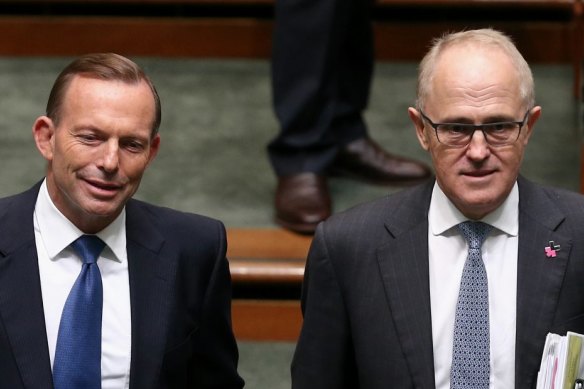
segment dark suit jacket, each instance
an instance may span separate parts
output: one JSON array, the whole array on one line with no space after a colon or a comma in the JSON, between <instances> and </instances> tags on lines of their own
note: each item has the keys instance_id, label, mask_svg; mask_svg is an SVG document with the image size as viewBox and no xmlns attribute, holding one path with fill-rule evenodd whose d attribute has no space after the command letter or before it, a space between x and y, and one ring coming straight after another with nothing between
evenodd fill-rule
<instances>
[{"instance_id":1,"label":"dark suit jacket","mask_svg":"<svg viewBox=\"0 0 584 389\"><path fill-rule=\"evenodd\" d=\"M224 227L220 222L204 217L153 206L136 200L130 200L127 205L127 244L131 305L132 329L130 389L163 388L242 388L243 382L236 372L238 355L230 320L230 279L226 257L226 241ZM33 213L39 185L21 194L0 200L0 387L14 389L52 389L52 376L47 342L33 223Z\"/></svg>"},{"instance_id":2,"label":"dark suit jacket","mask_svg":"<svg viewBox=\"0 0 584 389\"><path fill-rule=\"evenodd\" d=\"M428 259L428 213L433 181L334 216L319 226L310 251L303 291L302 306L305 320L292 365L293 389L384 388L435 388L434 377ZM584 333L584 197L578 194L539 186L519 178L519 222L516 353L516 388L534 388L547 332L563 334L568 330ZM562 246L556 258L547 258L543 248L549 245L549 240Z\"/></svg>"}]
</instances>

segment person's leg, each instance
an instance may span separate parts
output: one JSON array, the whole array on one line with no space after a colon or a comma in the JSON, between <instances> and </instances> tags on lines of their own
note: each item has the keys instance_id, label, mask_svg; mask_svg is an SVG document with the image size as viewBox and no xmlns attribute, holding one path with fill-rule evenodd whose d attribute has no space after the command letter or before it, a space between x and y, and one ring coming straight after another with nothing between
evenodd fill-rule
<instances>
[{"instance_id":1,"label":"person's leg","mask_svg":"<svg viewBox=\"0 0 584 389\"><path fill-rule=\"evenodd\" d=\"M350 12L352 16L349 27L340 32L344 44L338 54L338 78L335 83L338 87L335 96L335 113L331 129L336 138L337 151L336 158L329 165L328 174L347 177L375 184L394 184L415 181L428 177L431 173L428 167L416 161L388 153L369 137L363 114L368 102L374 63L374 40L371 19L372 4L367 4L367 1L356 0Z\"/></svg>"},{"instance_id":2,"label":"person's leg","mask_svg":"<svg viewBox=\"0 0 584 389\"><path fill-rule=\"evenodd\" d=\"M355 140L367 137L367 128L363 117L363 113L368 104L371 83L374 67L374 41L371 18L372 6L372 0L348 0L339 5L340 13L347 16L343 21L343 25L338 25L335 33L341 43L336 49L331 67L335 68L334 77L331 81L332 87L333 117L328 131L334 136L337 151L343 146Z\"/></svg>"},{"instance_id":3,"label":"person's leg","mask_svg":"<svg viewBox=\"0 0 584 389\"><path fill-rule=\"evenodd\" d=\"M390 183L429 176L429 170L419 163L389 155L368 137L362 114L367 105L373 68L373 36L370 16L372 3L368 0L278 0L276 4L276 20L272 64L272 80L274 107L281 127L278 135L268 146L269 158L278 177L276 193L276 222L297 232L312 233L318 223L330 215L331 205L326 176L331 173L364 179L377 183Z\"/></svg>"},{"instance_id":4,"label":"person's leg","mask_svg":"<svg viewBox=\"0 0 584 389\"><path fill-rule=\"evenodd\" d=\"M269 157L278 179L275 199L276 221L283 226L297 232L313 233L318 223L331 214L331 202L326 180L327 171L338 152L337 134L332 131L337 109L338 80L340 76L338 58L350 16L348 8L354 0L276 0L276 21L273 40L272 69L272 82L274 106L281 130L268 147Z\"/></svg>"},{"instance_id":5,"label":"person's leg","mask_svg":"<svg viewBox=\"0 0 584 389\"><path fill-rule=\"evenodd\" d=\"M353 0L277 0L276 5L276 21L273 40L272 69L272 81L274 108L280 125L280 131L268 147L270 159L277 175L282 176L306 172L325 174L337 152L337 138L332 128L338 109L336 100L341 74L338 54L341 49L349 21L348 9Z\"/></svg>"}]
</instances>

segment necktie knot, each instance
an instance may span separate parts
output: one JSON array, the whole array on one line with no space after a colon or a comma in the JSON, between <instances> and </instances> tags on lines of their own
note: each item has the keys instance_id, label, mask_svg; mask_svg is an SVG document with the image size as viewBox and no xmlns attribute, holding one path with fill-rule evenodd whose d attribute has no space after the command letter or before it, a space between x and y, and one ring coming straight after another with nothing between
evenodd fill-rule
<instances>
[{"instance_id":1,"label":"necktie knot","mask_svg":"<svg viewBox=\"0 0 584 389\"><path fill-rule=\"evenodd\" d=\"M81 258L84 263L95 263L105 246L105 242L104 242L98 237L94 235L83 235L74 241L71 245L77 253Z\"/></svg>"},{"instance_id":2,"label":"necktie knot","mask_svg":"<svg viewBox=\"0 0 584 389\"><path fill-rule=\"evenodd\" d=\"M457 226L464 237L468 243L470 249L480 249L486 237L491 230L492 226L486 223L480 222L466 221L461 223Z\"/></svg>"}]
</instances>

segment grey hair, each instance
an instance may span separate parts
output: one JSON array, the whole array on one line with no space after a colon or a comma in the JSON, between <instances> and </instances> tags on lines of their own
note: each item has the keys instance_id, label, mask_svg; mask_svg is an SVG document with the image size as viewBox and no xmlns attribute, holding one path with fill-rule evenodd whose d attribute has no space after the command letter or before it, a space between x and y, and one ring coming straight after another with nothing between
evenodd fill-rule
<instances>
[{"instance_id":1,"label":"grey hair","mask_svg":"<svg viewBox=\"0 0 584 389\"><path fill-rule=\"evenodd\" d=\"M467 44L478 46L494 46L500 49L509 56L517 72L519 79L520 96L524 102L526 109L535 105L535 94L533 76L529 66L510 38L501 32L490 28L471 30L445 34L441 37L434 40L429 51L422 60L419 66L417 90L417 99L416 103L418 108L424 109L425 103L431 92L434 73L436 66L441 54L448 48L458 45Z\"/></svg>"}]
</instances>

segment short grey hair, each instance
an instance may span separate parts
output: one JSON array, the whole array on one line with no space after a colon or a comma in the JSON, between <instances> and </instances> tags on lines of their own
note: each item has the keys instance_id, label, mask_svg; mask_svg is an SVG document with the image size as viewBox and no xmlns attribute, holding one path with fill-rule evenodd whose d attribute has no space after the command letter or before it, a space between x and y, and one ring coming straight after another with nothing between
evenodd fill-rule
<instances>
[{"instance_id":1,"label":"short grey hair","mask_svg":"<svg viewBox=\"0 0 584 389\"><path fill-rule=\"evenodd\" d=\"M463 44L468 44L480 46L493 46L497 47L507 54L515 67L519 78L519 89L520 96L524 102L525 108L529 108L535 105L535 94L533 76L529 66L510 38L501 32L490 28L471 30L445 34L441 37L434 40L430 49L420 63L419 68L417 90L417 108L424 109L426 101L431 92L434 73L436 66L440 56L447 48Z\"/></svg>"}]
</instances>

